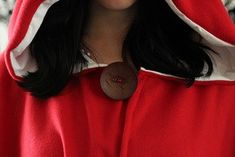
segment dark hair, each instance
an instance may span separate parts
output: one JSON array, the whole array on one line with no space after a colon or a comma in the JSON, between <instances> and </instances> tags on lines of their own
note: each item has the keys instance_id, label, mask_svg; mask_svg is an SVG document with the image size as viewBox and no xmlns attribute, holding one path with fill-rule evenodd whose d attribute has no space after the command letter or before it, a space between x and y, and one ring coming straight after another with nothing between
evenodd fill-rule
<instances>
[{"instance_id":1,"label":"dark hair","mask_svg":"<svg viewBox=\"0 0 235 157\"><path fill-rule=\"evenodd\" d=\"M147 69L152 70L185 78L187 87L191 86L197 77L206 76L210 76L213 70L213 65L211 59L204 49L211 49L198 42L193 40L194 31L177 16L169 7L164 0L138 0L136 17L133 21L125 38L123 46L123 51L128 50L135 66L138 70L141 66ZM17 83L29 92L34 96L41 98L48 98L57 94L64 88L71 77L75 65L79 65L84 66L87 62L80 52L82 38L89 14L89 0L61 0L50 8L39 30L30 45L31 54L36 60L38 68L37 72L29 73L23 77L23 81ZM208 70L204 75L202 72L205 64L207 64Z\"/></svg>"}]
</instances>

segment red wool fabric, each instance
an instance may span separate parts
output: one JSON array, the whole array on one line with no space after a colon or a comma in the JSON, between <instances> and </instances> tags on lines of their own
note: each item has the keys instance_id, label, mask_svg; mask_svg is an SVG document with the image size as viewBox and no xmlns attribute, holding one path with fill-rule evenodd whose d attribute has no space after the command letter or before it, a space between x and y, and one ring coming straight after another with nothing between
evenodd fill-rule
<instances>
[{"instance_id":1,"label":"red wool fabric","mask_svg":"<svg viewBox=\"0 0 235 157\"><path fill-rule=\"evenodd\" d=\"M1 68L0 73L1 77L0 100L0 154L4 157L15 157L19 156L26 157L76 157L80 156L85 157L102 157L106 156L119 157L151 157L155 156L172 157L235 157L235 151L235 82L220 81L204 82L197 82L192 88L185 88L183 80L163 76L140 70L138 76L138 86L132 97L127 100L121 101L115 101L107 97L101 90L99 83L99 77L103 67L89 69L74 76L62 93L55 97L45 100L40 100L33 97L28 93L19 88L9 75L1 59ZM77 78L79 75L80 81Z\"/></svg>"},{"instance_id":2,"label":"red wool fabric","mask_svg":"<svg viewBox=\"0 0 235 157\"><path fill-rule=\"evenodd\" d=\"M235 78L231 80L224 79L220 80L197 81L190 88L186 88L183 79L172 76L168 76L157 72L142 69L138 71L138 82L137 89L131 97L125 100L113 100L107 97L101 89L99 79L104 67L89 68L75 74L60 94L45 100L38 99L18 86L15 80L20 80L21 76L17 74L20 70L19 58L26 54L21 52L29 45L39 26L49 6L54 4L55 0L18 0L9 24L9 43L3 54L0 54L0 157L7 157L235 157ZM235 28L220 0L165 0L173 3L185 16L219 40L230 45L235 45Z\"/></svg>"},{"instance_id":3,"label":"red wool fabric","mask_svg":"<svg viewBox=\"0 0 235 157\"><path fill-rule=\"evenodd\" d=\"M8 32L8 37L9 42L4 54L5 54L5 59L6 65L12 77L16 80L21 80L21 78L16 76L12 67L10 57L11 50L17 47L23 39L25 36L28 29L33 16L41 3L44 1L42 0L16 0L16 2L14 10L11 18L9 23Z\"/></svg>"},{"instance_id":4,"label":"red wool fabric","mask_svg":"<svg viewBox=\"0 0 235 157\"><path fill-rule=\"evenodd\" d=\"M235 33L235 27L233 22L229 16L227 12L226 12L221 0L186 0L188 1L180 0L174 0L175 5L177 5L178 9L182 11L188 17L193 21L200 25L200 26L208 31L212 34L221 39L227 41L225 42L231 43L235 46L235 37L234 39Z\"/></svg>"},{"instance_id":5,"label":"red wool fabric","mask_svg":"<svg viewBox=\"0 0 235 157\"><path fill-rule=\"evenodd\" d=\"M189 0L185 1L179 0L165 0L173 3L184 15L210 33L221 40L230 44L235 45L235 26L232 21L222 4L221 0ZM46 1L40 0L17 0L13 14L9 25L9 42L5 55L5 59L7 67L12 77L16 80L20 80L21 78L15 75L14 71L11 64L10 55L12 49L16 48L26 35L28 29L33 16L40 5ZM47 0L47 3L51 3L57 0Z\"/></svg>"}]
</instances>

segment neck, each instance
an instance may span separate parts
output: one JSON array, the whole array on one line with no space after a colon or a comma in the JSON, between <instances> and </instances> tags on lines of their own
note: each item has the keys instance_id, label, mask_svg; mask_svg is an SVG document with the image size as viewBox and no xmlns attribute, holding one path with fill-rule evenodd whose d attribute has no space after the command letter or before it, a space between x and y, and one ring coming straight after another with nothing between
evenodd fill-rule
<instances>
[{"instance_id":1,"label":"neck","mask_svg":"<svg viewBox=\"0 0 235 157\"><path fill-rule=\"evenodd\" d=\"M95 50L96 51L91 53L95 53L96 59L100 59L100 62L110 63L114 61L122 61L122 49L123 41L130 25L134 17L135 9L134 5L131 7L127 9L123 10L110 10L101 6L97 3L93 1L90 8L90 15L88 20L88 24L84 34L83 39L87 45L91 50Z\"/></svg>"}]
</instances>

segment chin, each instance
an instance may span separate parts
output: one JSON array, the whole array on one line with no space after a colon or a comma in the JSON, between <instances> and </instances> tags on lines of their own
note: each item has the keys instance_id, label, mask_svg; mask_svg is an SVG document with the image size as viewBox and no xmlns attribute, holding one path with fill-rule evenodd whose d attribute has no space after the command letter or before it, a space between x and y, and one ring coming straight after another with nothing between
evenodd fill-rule
<instances>
[{"instance_id":1,"label":"chin","mask_svg":"<svg viewBox=\"0 0 235 157\"><path fill-rule=\"evenodd\" d=\"M101 6L107 9L112 10L122 10L130 8L136 1L137 0L96 0Z\"/></svg>"}]
</instances>

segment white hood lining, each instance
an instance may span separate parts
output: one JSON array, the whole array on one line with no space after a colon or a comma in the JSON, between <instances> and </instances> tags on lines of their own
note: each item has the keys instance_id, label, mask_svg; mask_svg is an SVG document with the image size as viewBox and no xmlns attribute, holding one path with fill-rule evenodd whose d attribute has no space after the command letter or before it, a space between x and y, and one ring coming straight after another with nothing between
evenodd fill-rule
<instances>
[{"instance_id":1,"label":"white hood lining","mask_svg":"<svg viewBox=\"0 0 235 157\"><path fill-rule=\"evenodd\" d=\"M233 60L235 59L235 47L228 43L219 39L195 23L185 16L174 4L171 0L165 0L177 15L194 29L198 32L210 43L209 46L214 49L221 54L221 58L211 55L214 62L214 67L215 71L211 77L205 78L198 78L195 80L202 81L211 81L218 80L235 81L235 64ZM33 72L37 70L37 68L35 60L30 54L28 46L32 41L37 32L40 27L47 12L50 7L59 0L45 0L39 7L35 13L32 19L29 27L25 36L21 42L16 48L12 50L10 55L11 59L12 66L14 70L16 76L22 77L22 76L27 74L28 71ZM86 57L88 60L88 66L83 68L85 69L102 66L106 66L106 64L97 64L90 59ZM170 77L179 78L179 77L162 73L155 71L148 70L142 67L141 69L149 72ZM74 73L79 72L80 67L76 67ZM205 68L206 70L206 65Z\"/></svg>"},{"instance_id":2,"label":"white hood lining","mask_svg":"<svg viewBox=\"0 0 235 157\"><path fill-rule=\"evenodd\" d=\"M52 5L58 1L59 0L44 0L40 5L33 16L29 26L27 32L25 36L18 46L10 52L10 58L12 66L14 70L16 76L20 76L21 77L26 74L27 74L27 71L32 72L36 71L37 69L35 60L30 55L28 47L29 45L32 41L40 27L46 14L48 10Z\"/></svg>"},{"instance_id":3,"label":"white hood lining","mask_svg":"<svg viewBox=\"0 0 235 157\"><path fill-rule=\"evenodd\" d=\"M207 31L199 25L194 22L181 12L176 6L172 0L165 0L171 8L178 16L179 17L186 23L190 26L197 32L205 39L209 42L214 45L221 46L228 46L232 47L235 46L218 38L209 32Z\"/></svg>"}]
</instances>

